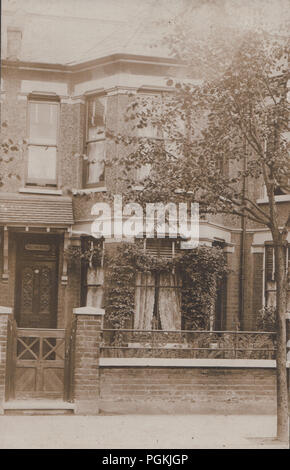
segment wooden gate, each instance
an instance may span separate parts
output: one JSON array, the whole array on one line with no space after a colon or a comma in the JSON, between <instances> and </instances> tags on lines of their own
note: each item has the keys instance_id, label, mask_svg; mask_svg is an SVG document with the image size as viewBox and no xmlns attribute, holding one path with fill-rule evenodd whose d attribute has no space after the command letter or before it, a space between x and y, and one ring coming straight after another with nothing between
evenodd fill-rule
<instances>
[{"instance_id":1,"label":"wooden gate","mask_svg":"<svg viewBox=\"0 0 290 470\"><path fill-rule=\"evenodd\" d=\"M15 321L11 321L9 325L7 360L7 376L6 399L17 399L40 398L63 399L67 401L72 401L72 386L73 362L72 358L74 333L74 328L71 326L68 330L58 329L17 328Z\"/></svg>"}]
</instances>

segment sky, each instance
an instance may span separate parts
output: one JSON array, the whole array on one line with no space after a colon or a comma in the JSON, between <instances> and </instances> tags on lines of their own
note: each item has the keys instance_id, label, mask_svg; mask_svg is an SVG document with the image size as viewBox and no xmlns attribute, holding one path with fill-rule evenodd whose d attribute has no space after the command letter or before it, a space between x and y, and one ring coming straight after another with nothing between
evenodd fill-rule
<instances>
[{"instance_id":1,"label":"sky","mask_svg":"<svg viewBox=\"0 0 290 470\"><path fill-rule=\"evenodd\" d=\"M176 11L182 4L183 0L48 0L2 0L3 10L12 10L17 11L19 15L24 12L28 12L36 14L41 14L72 17L95 18L110 21L110 20L127 21L138 12L141 14L150 6L157 8L158 14L163 17L169 16Z\"/></svg>"},{"instance_id":2,"label":"sky","mask_svg":"<svg viewBox=\"0 0 290 470\"><path fill-rule=\"evenodd\" d=\"M13 11L19 14L26 12L37 14L54 15L59 16L101 19L105 21L115 20L122 21L128 21L137 14L142 15L151 10L156 19L166 19L171 20L186 6L198 6L205 5L205 16L207 10L213 10L215 6L219 6L223 13L227 11L230 20L236 23L243 23L247 22L250 24L260 20L263 22L277 24L284 18L290 15L290 0L48 0L2 0L2 10L8 10Z\"/></svg>"}]
</instances>

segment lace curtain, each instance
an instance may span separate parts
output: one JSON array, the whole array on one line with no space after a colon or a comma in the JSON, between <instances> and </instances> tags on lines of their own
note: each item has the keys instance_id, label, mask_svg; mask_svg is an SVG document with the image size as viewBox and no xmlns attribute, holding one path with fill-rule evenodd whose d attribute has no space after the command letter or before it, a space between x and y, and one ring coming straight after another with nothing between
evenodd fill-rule
<instances>
[{"instance_id":1,"label":"lace curtain","mask_svg":"<svg viewBox=\"0 0 290 470\"><path fill-rule=\"evenodd\" d=\"M180 306L181 302L180 297L180 282L176 274L168 273L160 273L158 279L156 274L148 273L138 273L136 277L135 306L134 328L148 330L152 329L152 323L154 311L154 307L157 308L161 324L161 328L165 330L181 330L181 310Z\"/></svg>"}]
</instances>

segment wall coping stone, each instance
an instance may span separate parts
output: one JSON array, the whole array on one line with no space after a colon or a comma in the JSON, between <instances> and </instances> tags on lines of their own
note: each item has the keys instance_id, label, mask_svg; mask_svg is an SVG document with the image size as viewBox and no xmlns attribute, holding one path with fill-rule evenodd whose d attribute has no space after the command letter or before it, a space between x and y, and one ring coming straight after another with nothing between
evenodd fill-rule
<instances>
[{"instance_id":1,"label":"wall coping stone","mask_svg":"<svg viewBox=\"0 0 290 470\"><path fill-rule=\"evenodd\" d=\"M97 308L88 306L83 306L85 307L81 307L75 308L73 309L73 313L76 315L99 315L104 316L105 314L105 310L101 308Z\"/></svg>"},{"instance_id":2,"label":"wall coping stone","mask_svg":"<svg viewBox=\"0 0 290 470\"><path fill-rule=\"evenodd\" d=\"M194 367L211 367L216 368L220 367L237 368L276 368L276 360L242 359L199 359L167 358L100 358L99 360L99 366L102 367ZM287 367L290 367L290 361L287 362Z\"/></svg>"},{"instance_id":3,"label":"wall coping stone","mask_svg":"<svg viewBox=\"0 0 290 470\"><path fill-rule=\"evenodd\" d=\"M11 307L0 306L0 315L3 314L12 314L13 310Z\"/></svg>"}]
</instances>

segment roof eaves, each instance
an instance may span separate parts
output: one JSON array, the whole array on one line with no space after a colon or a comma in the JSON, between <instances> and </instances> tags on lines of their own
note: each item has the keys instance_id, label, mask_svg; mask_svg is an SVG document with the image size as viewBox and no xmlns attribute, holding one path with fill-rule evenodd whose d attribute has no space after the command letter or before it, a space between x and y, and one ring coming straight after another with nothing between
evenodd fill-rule
<instances>
[{"instance_id":1,"label":"roof eaves","mask_svg":"<svg viewBox=\"0 0 290 470\"><path fill-rule=\"evenodd\" d=\"M71 73L84 71L90 68L101 65L106 65L111 63L124 62L155 64L180 67L185 65L185 63L174 58L154 56L149 56L125 53L115 53L117 54L112 54L98 58L83 62L64 64L58 64L41 62L19 61L13 61L5 59L1 61L3 68L16 68L22 70L41 70L66 73Z\"/></svg>"}]
</instances>

